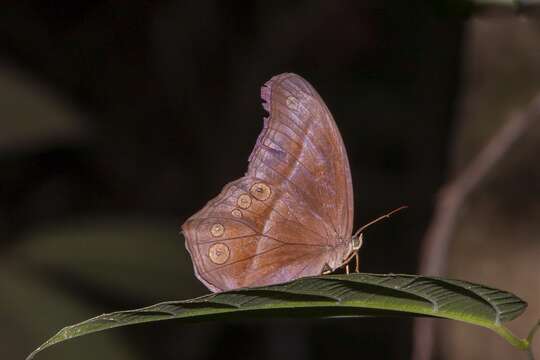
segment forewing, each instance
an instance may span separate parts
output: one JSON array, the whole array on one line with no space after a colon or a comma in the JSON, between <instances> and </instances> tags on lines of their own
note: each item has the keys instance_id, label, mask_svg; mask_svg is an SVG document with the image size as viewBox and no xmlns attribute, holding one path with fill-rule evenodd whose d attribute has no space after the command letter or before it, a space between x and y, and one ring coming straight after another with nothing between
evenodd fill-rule
<instances>
[{"instance_id":1,"label":"forewing","mask_svg":"<svg viewBox=\"0 0 540 360\"><path fill-rule=\"evenodd\" d=\"M304 79L297 75L288 73L276 76L266 83L261 92L265 109L270 113L264 124L264 128L250 157L250 164L247 174L264 180L277 186L283 191L292 195L293 201L305 203L303 207L311 208L308 216L318 218L324 223L334 240L350 238L353 224L353 191L350 170L346 150L334 119L324 102L314 88Z\"/></svg>"}]
</instances>

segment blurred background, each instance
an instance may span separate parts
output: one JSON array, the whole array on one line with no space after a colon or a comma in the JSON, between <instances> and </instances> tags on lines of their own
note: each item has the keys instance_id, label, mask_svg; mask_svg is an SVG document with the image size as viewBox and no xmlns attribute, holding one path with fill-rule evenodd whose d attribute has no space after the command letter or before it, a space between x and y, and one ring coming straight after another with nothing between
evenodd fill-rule
<instances>
[{"instance_id":1,"label":"blurred background","mask_svg":"<svg viewBox=\"0 0 540 360\"><path fill-rule=\"evenodd\" d=\"M271 76L283 72L297 72L313 84L334 114L348 150L355 191L355 227L405 203L410 209L368 230L361 253L362 272L418 273L429 258L422 258L441 188L459 176L486 145L517 114L529 114L530 103L540 92L540 17L532 2L442 1L422 2L343 1L251 2L246 4L211 1L5 1L0 11L0 322L0 359L20 359L62 327L107 312L197 296L209 292L193 275L192 265L179 232L180 224L219 192L226 183L243 175L264 116L259 89ZM40 359L212 359L228 357L239 359L408 359L416 353L412 319L358 319L294 320L183 324L172 321L118 329L73 340L39 354ZM530 303L527 313L509 326L523 337L540 314L540 117L527 125L457 208L441 273L515 292ZM488 330L439 320L434 325L431 359L527 359Z\"/></svg>"}]
</instances>

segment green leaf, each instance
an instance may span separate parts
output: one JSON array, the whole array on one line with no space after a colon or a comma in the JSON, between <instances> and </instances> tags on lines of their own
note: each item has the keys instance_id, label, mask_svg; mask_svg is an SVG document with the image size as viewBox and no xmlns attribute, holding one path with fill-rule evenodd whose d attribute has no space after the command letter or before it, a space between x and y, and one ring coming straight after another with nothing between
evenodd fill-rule
<instances>
[{"instance_id":1,"label":"green leaf","mask_svg":"<svg viewBox=\"0 0 540 360\"><path fill-rule=\"evenodd\" d=\"M80 323L64 328L28 356L29 360L37 353L50 346L63 341L84 335L117 327L141 323L173 319L182 319L186 321L218 320L263 317L324 317L347 316L427 316L457 320L491 329L500 335L517 348L524 350L529 349L530 339L518 339L501 323L514 319L526 309L526 303L511 293L463 281L412 275L389 275L359 273L347 275L333 275L298 279L293 282L264 287L236 290L212 294L189 300L165 302L139 309L104 314Z\"/></svg>"}]
</instances>

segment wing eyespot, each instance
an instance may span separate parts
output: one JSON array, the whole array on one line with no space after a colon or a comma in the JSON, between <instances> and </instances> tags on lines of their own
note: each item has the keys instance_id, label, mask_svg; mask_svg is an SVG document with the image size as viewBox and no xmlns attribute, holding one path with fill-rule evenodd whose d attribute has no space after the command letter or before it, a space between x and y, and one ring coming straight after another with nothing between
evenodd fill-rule
<instances>
[{"instance_id":1,"label":"wing eyespot","mask_svg":"<svg viewBox=\"0 0 540 360\"><path fill-rule=\"evenodd\" d=\"M250 190L251 195L258 200L263 201L267 200L270 197L271 193L271 188L266 184L262 182L257 183L253 184Z\"/></svg>"},{"instance_id":2,"label":"wing eyespot","mask_svg":"<svg viewBox=\"0 0 540 360\"><path fill-rule=\"evenodd\" d=\"M221 237L224 233L225 229L223 225L219 223L214 223L210 229L210 232L213 237Z\"/></svg>"},{"instance_id":3,"label":"wing eyespot","mask_svg":"<svg viewBox=\"0 0 540 360\"><path fill-rule=\"evenodd\" d=\"M232 216L236 217L237 218L242 218L242 214L241 210L237 209L235 209L231 211Z\"/></svg>"},{"instance_id":4,"label":"wing eyespot","mask_svg":"<svg viewBox=\"0 0 540 360\"><path fill-rule=\"evenodd\" d=\"M216 243L210 247L208 251L208 255L211 261L216 264L220 265L223 264L229 259L230 255L230 250L228 246L222 243Z\"/></svg>"},{"instance_id":5,"label":"wing eyespot","mask_svg":"<svg viewBox=\"0 0 540 360\"><path fill-rule=\"evenodd\" d=\"M239 196L237 200L237 204L240 208L244 209L248 209L251 205L252 201L251 197L247 194L243 194Z\"/></svg>"}]
</instances>

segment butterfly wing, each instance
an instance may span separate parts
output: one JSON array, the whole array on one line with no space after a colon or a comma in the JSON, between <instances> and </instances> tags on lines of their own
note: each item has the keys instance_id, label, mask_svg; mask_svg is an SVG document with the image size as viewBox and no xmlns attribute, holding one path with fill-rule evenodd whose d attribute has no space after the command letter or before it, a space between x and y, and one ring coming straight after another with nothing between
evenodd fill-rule
<instances>
[{"instance_id":1,"label":"butterfly wing","mask_svg":"<svg viewBox=\"0 0 540 360\"><path fill-rule=\"evenodd\" d=\"M347 248L352 230L353 212L353 200L350 170L344 145L336 125L324 102L307 81L295 74L282 74L271 79L262 89L263 106L271 114L265 121L264 128L250 157L248 170L245 177L227 184L220 194L182 225L186 240L186 246L192 257L196 275L210 290L215 291L285 282L302 276L319 275L327 263L332 268L338 266Z\"/></svg>"},{"instance_id":2,"label":"butterfly wing","mask_svg":"<svg viewBox=\"0 0 540 360\"><path fill-rule=\"evenodd\" d=\"M319 223L304 225L297 219L296 212L308 211L298 206L291 208L288 204L289 195L260 179L247 176L227 184L220 194L184 223L183 229L186 239L186 246L192 257L196 275L210 290L215 291L284 282L301 276L319 274L324 264L324 254L332 250L326 243L323 226ZM256 189L261 186L265 192L259 194Z\"/></svg>"},{"instance_id":3,"label":"butterfly wing","mask_svg":"<svg viewBox=\"0 0 540 360\"><path fill-rule=\"evenodd\" d=\"M353 225L353 193L350 169L345 147L337 126L325 103L313 87L303 78L295 74L286 73L274 77L261 89L261 96L265 102L263 106L270 114L269 118L265 119L264 128L250 157L250 163L247 174L277 184L288 192L295 195L295 199L305 202L313 211L311 215L320 218L327 226L332 238L350 237Z\"/></svg>"}]
</instances>

